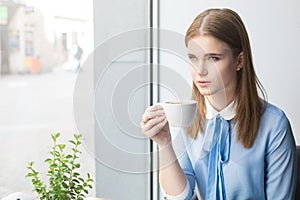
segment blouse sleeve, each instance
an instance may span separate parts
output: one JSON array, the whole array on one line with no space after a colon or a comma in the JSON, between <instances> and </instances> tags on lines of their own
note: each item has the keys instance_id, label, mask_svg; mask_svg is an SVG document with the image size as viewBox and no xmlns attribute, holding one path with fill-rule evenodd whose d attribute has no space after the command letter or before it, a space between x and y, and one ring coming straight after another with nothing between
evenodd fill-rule
<instances>
[{"instance_id":1,"label":"blouse sleeve","mask_svg":"<svg viewBox=\"0 0 300 200\"><path fill-rule=\"evenodd\" d=\"M276 127L273 134L271 134L265 159L265 168L266 172L265 177L265 187L266 199L281 199L290 200L294 199L294 196L296 184L296 170L297 166L295 142L290 124L284 113L280 120L276 123Z\"/></svg>"},{"instance_id":2,"label":"blouse sleeve","mask_svg":"<svg viewBox=\"0 0 300 200\"><path fill-rule=\"evenodd\" d=\"M181 194L175 196L166 194L165 195L164 199L171 200L175 200L192 199L188 197L191 195L189 194L191 190L190 191L190 186L188 181L187 180L187 184L184 190Z\"/></svg>"}]
</instances>

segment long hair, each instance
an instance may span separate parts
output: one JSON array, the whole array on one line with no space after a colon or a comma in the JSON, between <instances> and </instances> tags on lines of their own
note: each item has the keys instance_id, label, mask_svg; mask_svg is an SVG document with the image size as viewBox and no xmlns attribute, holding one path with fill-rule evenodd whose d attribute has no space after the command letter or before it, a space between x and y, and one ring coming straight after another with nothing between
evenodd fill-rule
<instances>
[{"instance_id":1,"label":"long hair","mask_svg":"<svg viewBox=\"0 0 300 200\"><path fill-rule=\"evenodd\" d=\"M239 15L235 12L229 9L208 9L198 15L188 29L186 35L185 40L186 46L191 39L197 36L208 35L216 38L226 43L231 49L233 56L236 57L243 51L242 68L238 73L235 102L238 102L234 119L234 123L237 123L237 140L246 148L251 148L253 145L257 136L262 114L263 114L265 107L266 92L257 77L254 69L250 44L246 29ZM206 120L205 116L206 114L205 100L203 95L199 91L193 82L193 89L192 98L198 101L198 113L191 127L188 127L186 131L194 138L198 135L198 131L203 134ZM258 89L259 89L263 97L263 101L259 98Z\"/></svg>"}]
</instances>

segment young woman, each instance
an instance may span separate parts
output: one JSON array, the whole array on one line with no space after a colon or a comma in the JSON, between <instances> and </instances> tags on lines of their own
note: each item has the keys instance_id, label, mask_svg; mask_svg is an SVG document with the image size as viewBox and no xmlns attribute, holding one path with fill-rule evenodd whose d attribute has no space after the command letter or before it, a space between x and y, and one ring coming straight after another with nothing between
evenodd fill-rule
<instances>
[{"instance_id":1,"label":"young woman","mask_svg":"<svg viewBox=\"0 0 300 200\"><path fill-rule=\"evenodd\" d=\"M295 143L289 121L283 111L259 98L258 89L264 96L264 91L255 73L253 64L249 39L244 25L238 14L229 9L209 9L198 15L189 28L186 35L186 44L190 61L189 69L193 80L193 99L198 100L198 113L192 126L181 130L184 134L179 132L176 145L172 140L169 126L162 107L158 105L152 106L146 109L141 122L142 132L157 143L159 149L160 163L160 184L168 199L191 199L196 196L199 198L212 200L221 199L294 199L294 193L296 185L296 154ZM177 149L184 147L185 151L178 153Z\"/></svg>"}]
</instances>

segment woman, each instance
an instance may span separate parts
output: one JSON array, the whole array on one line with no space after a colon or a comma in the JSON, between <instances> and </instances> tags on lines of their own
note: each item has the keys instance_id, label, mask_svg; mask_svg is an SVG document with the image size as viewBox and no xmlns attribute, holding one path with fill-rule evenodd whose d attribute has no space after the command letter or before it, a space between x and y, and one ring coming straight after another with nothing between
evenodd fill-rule
<instances>
[{"instance_id":1,"label":"woman","mask_svg":"<svg viewBox=\"0 0 300 200\"><path fill-rule=\"evenodd\" d=\"M160 163L160 171L159 176L160 184L168 199L191 199L193 195L203 199L293 199L296 185L296 156L295 143L289 122L283 111L259 98L258 88L265 98L264 91L255 73L253 64L249 39L244 25L238 14L229 9L209 9L198 15L189 28L186 35L186 44L190 61L189 69L193 80L193 99L198 101L198 113L192 126L183 130L185 134L179 133L180 143L172 144L170 129L162 107L158 105L152 106L146 109L141 124L143 133L157 143L159 149ZM178 146L185 146L185 151L179 155L177 151Z\"/></svg>"}]
</instances>

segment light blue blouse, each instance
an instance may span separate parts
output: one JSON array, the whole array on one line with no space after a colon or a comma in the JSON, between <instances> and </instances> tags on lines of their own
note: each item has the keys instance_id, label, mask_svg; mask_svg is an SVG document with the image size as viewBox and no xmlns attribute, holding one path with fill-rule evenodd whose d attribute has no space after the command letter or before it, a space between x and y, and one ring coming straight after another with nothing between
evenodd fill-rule
<instances>
[{"instance_id":1,"label":"light blue blouse","mask_svg":"<svg viewBox=\"0 0 300 200\"><path fill-rule=\"evenodd\" d=\"M188 183L183 193L177 196L169 196L168 199L191 199L195 192L199 199L232 199L242 200L251 199L258 200L269 199L273 200L282 199L287 200L294 199L294 193L296 185L296 170L297 166L295 142L289 121L283 111L269 103L262 117L258 135L252 148L248 149L244 148L241 143L237 141L237 126L233 122L235 107L234 102L218 114L209 104L207 107L208 112L207 117L207 126L204 134L199 134L195 140L184 133L184 129L176 128L171 128L173 140L173 146L181 166L186 176Z\"/></svg>"}]
</instances>

